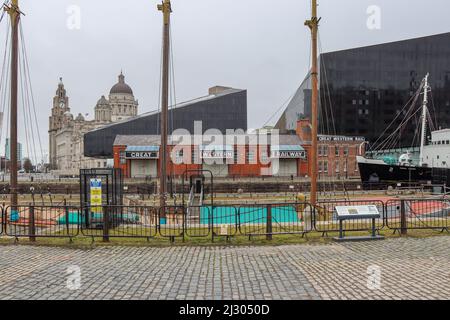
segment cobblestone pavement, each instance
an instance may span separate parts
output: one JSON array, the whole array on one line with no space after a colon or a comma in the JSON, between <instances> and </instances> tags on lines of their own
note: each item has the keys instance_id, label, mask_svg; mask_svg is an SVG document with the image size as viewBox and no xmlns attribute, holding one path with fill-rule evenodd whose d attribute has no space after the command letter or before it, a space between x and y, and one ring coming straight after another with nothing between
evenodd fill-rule
<instances>
[{"instance_id":1,"label":"cobblestone pavement","mask_svg":"<svg viewBox=\"0 0 450 320\"><path fill-rule=\"evenodd\" d=\"M446 299L450 299L450 237L436 237L424 239L395 239L382 241L323 245L299 245L272 247L182 247L160 248L126 247L99 247L89 250L24 246L0 246L0 299L222 299ZM79 266L81 273L81 282L68 281L75 275L67 273L70 266Z\"/></svg>"}]
</instances>

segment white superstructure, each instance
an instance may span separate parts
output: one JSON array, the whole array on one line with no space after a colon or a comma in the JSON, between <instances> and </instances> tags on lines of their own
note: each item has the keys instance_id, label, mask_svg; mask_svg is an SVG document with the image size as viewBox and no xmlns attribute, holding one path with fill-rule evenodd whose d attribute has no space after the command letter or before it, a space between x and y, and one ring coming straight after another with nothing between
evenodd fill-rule
<instances>
[{"instance_id":1,"label":"white superstructure","mask_svg":"<svg viewBox=\"0 0 450 320\"><path fill-rule=\"evenodd\" d=\"M431 142L423 147L423 164L424 166L440 168L449 168L450 162L450 129L442 129L444 130L435 131L431 133Z\"/></svg>"}]
</instances>

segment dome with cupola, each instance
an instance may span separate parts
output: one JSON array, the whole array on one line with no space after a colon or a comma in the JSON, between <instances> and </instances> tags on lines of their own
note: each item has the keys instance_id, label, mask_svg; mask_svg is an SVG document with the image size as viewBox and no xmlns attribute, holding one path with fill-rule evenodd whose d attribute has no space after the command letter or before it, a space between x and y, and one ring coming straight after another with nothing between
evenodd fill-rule
<instances>
[{"instance_id":1,"label":"dome with cupola","mask_svg":"<svg viewBox=\"0 0 450 320\"><path fill-rule=\"evenodd\" d=\"M133 92L131 88L128 84L125 83L125 77L122 72L121 73L118 78L118 83L113 86L110 91L110 94L128 94L133 95Z\"/></svg>"}]
</instances>

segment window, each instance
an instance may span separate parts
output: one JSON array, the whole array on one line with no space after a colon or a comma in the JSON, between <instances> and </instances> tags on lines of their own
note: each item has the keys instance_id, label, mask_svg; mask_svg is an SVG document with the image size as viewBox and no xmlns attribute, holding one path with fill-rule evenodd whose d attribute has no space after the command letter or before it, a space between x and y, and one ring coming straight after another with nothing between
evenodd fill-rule
<instances>
[{"instance_id":1,"label":"window","mask_svg":"<svg viewBox=\"0 0 450 320\"><path fill-rule=\"evenodd\" d=\"M338 173L340 172L340 164L338 160L336 160L335 163L335 172Z\"/></svg>"},{"instance_id":2,"label":"window","mask_svg":"<svg viewBox=\"0 0 450 320\"><path fill-rule=\"evenodd\" d=\"M254 151L250 150L247 153L247 164L253 164L254 162L255 157L254 155Z\"/></svg>"},{"instance_id":3,"label":"window","mask_svg":"<svg viewBox=\"0 0 450 320\"><path fill-rule=\"evenodd\" d=\"M326 156L328 156L328 145L324 145L323 147L324 147L323 151L323 155Z\"/></svg>"},{"instance_id":4,"label":"window","mask_svg":"<svg viewBox=\"0 0 450 320\"><path fill-rule=\"evenodd\" d=\"M120 161L119 161L121 165L122 165L126 164L125 151L120 151L119 156Z\"/></svg>"},{"instance_id":5,"label":"window","mask_svg":"<svg viewBox=\"0 0 450 320\"><path fill-rule=\"evenodd\" d=\"M184 162L184 151L185 150L181 149L177 151L176 150L175 157L175 163L178 164L183 164Z\"/></svg>"},{"instance_id":6,"label":"window","mask_svg":"<svg viewBox=\"0 0 450 320\"><path fill-rule=\"evenodd\" d=\"M323 170L323 161L319 161L318 164L318 170L320 174Z\"/></svg>"},{"instance_id":7,"label":"window","mask_svg":"<svg viewBox=\"0 0 450 320\"><path fill-rule=\"evenodd\" d=\"M344 149L343 153L344 151L344 156L347 157L348 157L349 153L349 147L347 144L345 147L344 145Z\"/></svg>"},{"instance_id":8,"label":"window","mask_svg":"<svg viewBox=\"0 0 450 320\"><path fill-rule=\"evenodd\" d=\"M340 153L339 146L336 145L335 148L335 156L338 157L339 157Z\"/></svg>"},{"instance_id":9,"label":"window","mask_svg":"<svg viewBox=\"0 0 450 320\"><path fill-rule=\"evenodd\" d=\"M327 173L328 171L328 161L324 161L324 172Z\"/></svg>"},{"instance_id":10,"label":"window","mask_svg":"<svg viewBox=\"0 0 450 320\"><path fill-rule=\"evenodd\" d=\"M269 163L270 159L269 158L269 151L267 147L262 147L261 149L260 147L259 154L260 158L260 162L265 164Z\"/></svg>"}]
</instances>

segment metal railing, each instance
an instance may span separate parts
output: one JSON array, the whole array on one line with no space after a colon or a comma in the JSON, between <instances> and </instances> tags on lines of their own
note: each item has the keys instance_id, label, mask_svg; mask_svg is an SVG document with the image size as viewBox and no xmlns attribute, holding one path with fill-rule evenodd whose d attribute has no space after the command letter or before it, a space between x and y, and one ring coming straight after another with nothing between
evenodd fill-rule
<instances>
[{"instance_id":1,"label":"metal railing","mask_svg":"<svg viewBox=\"0 0 450 320\"><path fill-rule=\"evenodd\" d=\"M110 206L86 206L81 209L80 226L81 224L81 233L85 236L96 238L101 237L106 242L111 238L142 238L149 239L157 236L158 212L156 208L148 206Z\"/></svg>"},{"instance_id":2,"label":"metal railing","mask_svg":"<svg viewBox=\"0 0 450 320\"><path fill-rule=\"evenodd\" d=\"M273 235L290 234L299 234L303 235L313 230L313 211L311 205L307 203L283 203L281 204L249 205L238 208L238 226L240 234L251 237L254 236L261 236L265 235L269 241Z\"/></svg>"},{"instance_id":3,"label":"metal railing","mask_svg":"<svg viewBox=\"0 0 450 320\"><path fill-rule=\"evenodd\" d=\"M62 238L71 238L76 237L79 233L79 224L80 208L71 206L36 206L30 205L28 206L5 207L3 217L3 223L5 234L16 238L29 237L32 241L39 237Z\"/></svg>"},{"instance_id":4,"label":"metal railing","mask_svg":"<svg viewBox=\"0 0 450 320\"><path fill-rule=\"evenodd\" d=\"M322 236L339 232L339 224L336 214L336 206L350 206L375 205L382 216L376 220L376 231L378 232L384 228L405 234L411 229L448 231L450 224L450 200L442 199L402 199L383 202L378 200L350 201L319 201L314 208L310 203L282 203L200 206L185 206L181 205L167 206L161 208L150 206L111 206L43 205L22 205L15 208L9 207L1 207L0 224L0 234L18 238L28 237L32 242L38 238L73 238L79 236L98 238L108 241L113 238L135 238L139 239L168 238L172 243L175 239L210 238L212 242L216 238L226 237L227 240L233 237L265 237L269 240L278 235L293 234L303 235L313 232L320 232ZM343 222L343 232L371 232L372 219L354 219Z\"/></svg>"},{"instance_id":5,"label":"metal railing","mask_svg":"<svg viewBox=\"0 0 450 320\"><path fill-rule=\"evenodd\" d=\"M395 232L399 230L403 234L412 229L424 229L448 231L450 226L450 201L445 199L403 199L401 200L390 200L386 202L386 209L385 218L387 227Z\"/></svg>"}]
</instances>

